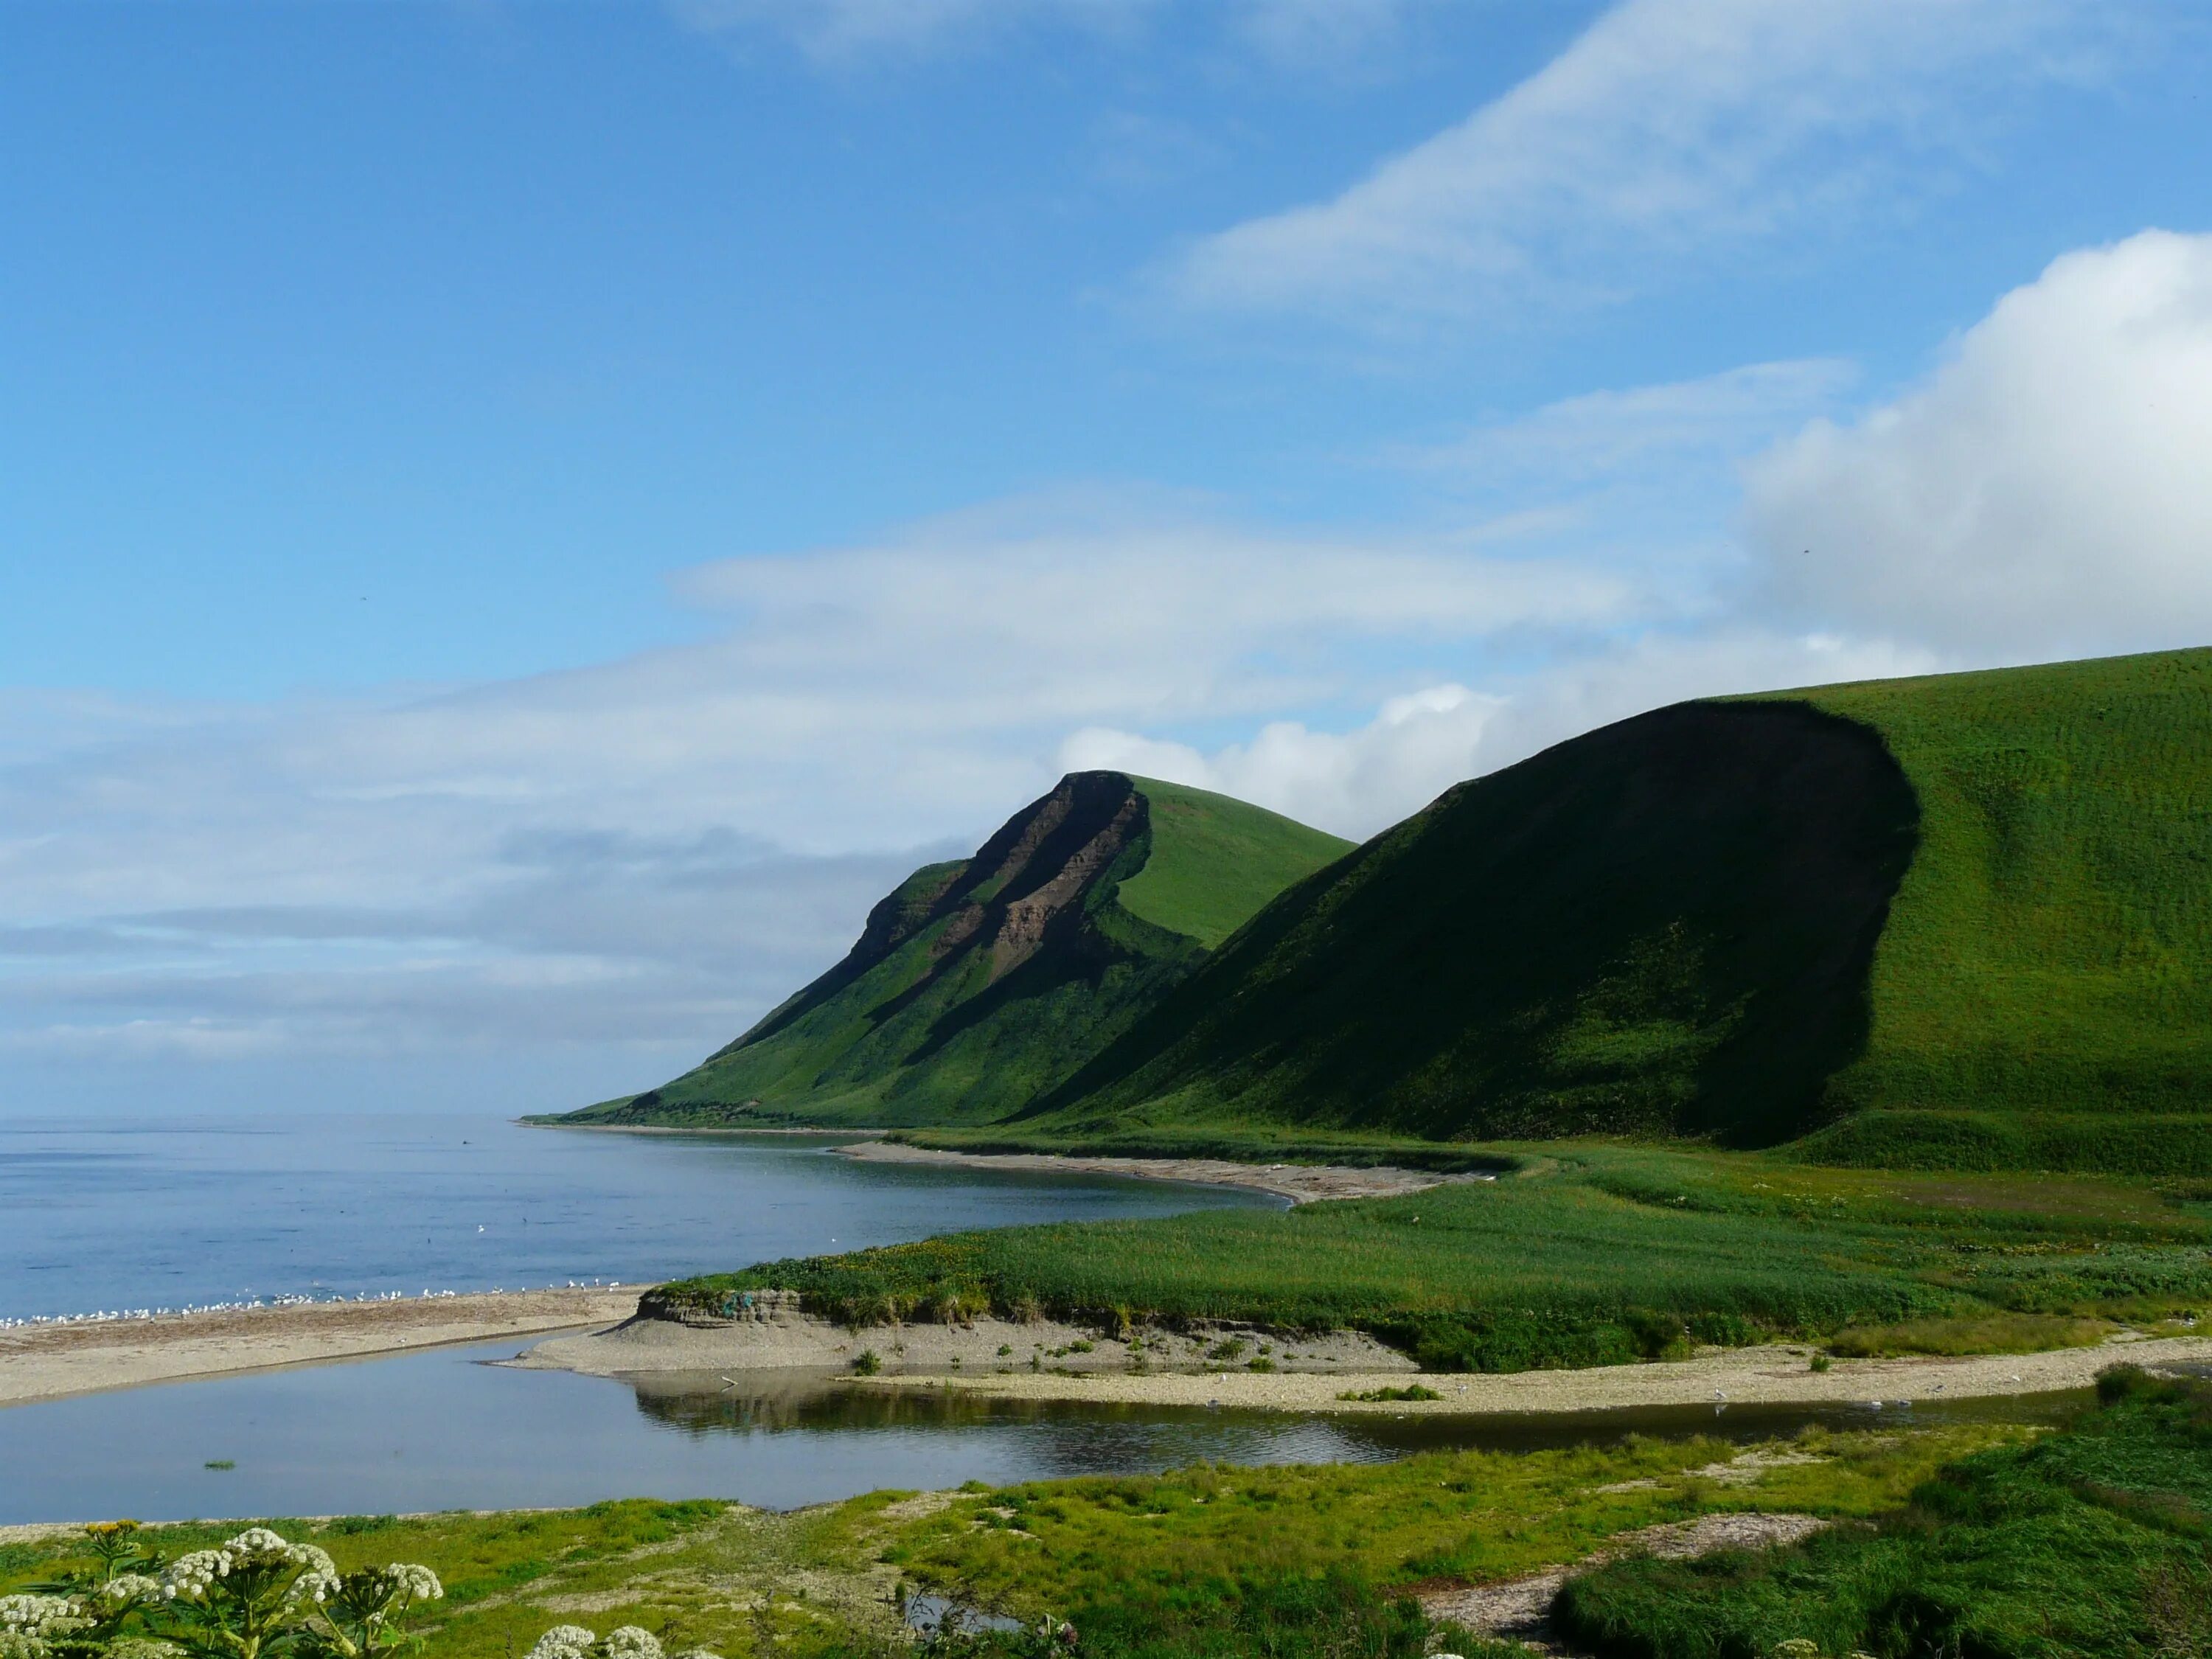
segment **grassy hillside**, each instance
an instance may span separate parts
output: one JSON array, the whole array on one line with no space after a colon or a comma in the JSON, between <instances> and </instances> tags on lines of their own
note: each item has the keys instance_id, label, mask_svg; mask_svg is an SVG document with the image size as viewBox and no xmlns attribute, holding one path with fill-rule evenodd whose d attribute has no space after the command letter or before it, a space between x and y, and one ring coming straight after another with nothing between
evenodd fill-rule
<instances>
[{"instance_id":1,"label":"grassy hillside","mask_svg":"<svg viewBox=\"0 0 2212 1659\"><path fill-rule=\"evenodd\" d=\"M1919 848L1891 908L1869 981L1870 1031L1863 1052L1828 1082L1827 1111L1874 1109L1820 1138L1828 1155L1959 1164L2055 1165L2208 1169L2205 1129L2212 1113L2212 651L2195 651L1833 688L1805 694L1808 702L1877 729L1905 769L1921 804Z\"/></svg>"},{"instance_id":2,"label":"grassy hillside","mask_svg":"<svg viewBox=\"0 0 2212 1659\"><path fill-rule=\"evenodd\" d=\"M1202 961L1207 951L1286 886L1347 850L1349 843L1230 798L1111 773L1077 773L1013 817L970 859L924 866L875 907L849 955L700 1066L657 1090L550 1121L623 1124L848 1123L885 1124L989 1122L1003 1117L1065 1080Z\"/></svg>"},{"instance_id":3,"label":"grassy hillside","mask_svg":"<svg viewBox=\"0 0 2212 1659\"><path fill-rule=\"evenodd\" d=\"M1197 1127L1474 1139L1585 1133L1689 1133L1765 1146L1818 1132L1807 1149L1839 1161L2212 1170L2212 652L2195 651L1683 705L1607 727L1467 786L1285 894L1109 1051L1009 1126L1040 1134L1172 1138Z\"/></svg>"}]
</instances>

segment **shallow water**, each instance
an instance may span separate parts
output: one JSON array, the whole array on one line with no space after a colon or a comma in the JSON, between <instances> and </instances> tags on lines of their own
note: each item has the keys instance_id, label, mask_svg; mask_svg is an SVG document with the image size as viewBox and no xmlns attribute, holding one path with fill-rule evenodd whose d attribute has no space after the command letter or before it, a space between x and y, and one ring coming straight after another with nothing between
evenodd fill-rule
<instances>
[{"instance_id":1,"label":"shallow water","mask_svg":"<svg viewBox=\"0 0 2212 1659\"><path fill-rule=\"evenodd\" d=\"M1154 1471L1209 1462L1243 1464L1380 1460L1456 1446L1506 1449L1615 1442L1630 1434L1754 1439L1787 1434L1805 1423L1864 1425L1874 1421L2048 1420L2080 1407L2087 1392L1874 1412L1862 1406L1676 1407L1547 1416L1358 1416L989 1401L963 1394L873 1391L818 1376L745 1377L732 1388L709 1376L637 1382L501 1368L483 1362L516 1352L512 1342L163 1386L0 1409L0 1522L129 1516L156 1519L576 1505L616 1497L726 1498L780 1509L876 1490Z\"/></svg>"},{"instance_id":2,"label":"shallow water","mask_svg":"<svg viewBox=\"0 0 2212 1659\"><path fill-rule=\"evenodd\" d=\"M65 1120L0 1116L0 1318L314 1294L533 1287L597 1279L640 1282L830 1249L897 1242L963 1228L1281 1202L1250 1193L1103 1178L866 1164L835 1156L826 1141L782 1136L641 1136L521 1128L493 1116L260 1115L222 1118Z\"/></svg>"}]
</instances>

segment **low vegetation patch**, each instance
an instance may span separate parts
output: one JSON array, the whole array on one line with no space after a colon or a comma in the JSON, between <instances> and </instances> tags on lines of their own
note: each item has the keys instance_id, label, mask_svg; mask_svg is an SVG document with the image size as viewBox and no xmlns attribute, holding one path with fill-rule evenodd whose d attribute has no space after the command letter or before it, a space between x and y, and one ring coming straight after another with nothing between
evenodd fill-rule
<instances>
[{"instance_id":1,"label":"low vegetation patch","mask_svg":"<svg viewBox=\"0 0 2212 1659\"><path fill-rule=\"evenodd\" d=\"M2102 1407L2072 1429L2028 1445L1996 1449L1956 1462L1916 1490L1909 1505L1873 1526L1837 1528L1789 1548L1682 1561L1625 1559L1568 1582L1553 1612L1568 1641L1610 1659L1712 1659L1729 1655L1968 1654L1991 1659L2129 1659L2212 1652L2212 1384L2160 1379L2123 1367L2101 1382Z\"/></svg>"},{"instance_id":2,"label":"low vegetation patch","mask_svg":"<svg viewBox=\"0 0 2212 1659\"><path fill-rule=\"evenodd\" d=\"M1416 1383L1400 1387L1386 1386L1365 1390L1345 1391L1337 1396L1340 1400L1368 1403L1439 1401L1443 1397L1439 1392L1421 1384Z\"/></svg>"},{"instance_id":3,"label":"low vegetation patch","mask_svg":"<svg viewBox=\"0 0 2212 1659\"><path fill-rule=\"evenodd\" d=\"M1828 1338L1826 1346L1835 1357L1865 1358L1917 1354L2003 1354L2032 1352L2100 1343L2117 1328L2110 1320L2051 1315L2012 1314L1916 1320L1887 1326L1845 1329Z\"/></svg>"}]
</instances>

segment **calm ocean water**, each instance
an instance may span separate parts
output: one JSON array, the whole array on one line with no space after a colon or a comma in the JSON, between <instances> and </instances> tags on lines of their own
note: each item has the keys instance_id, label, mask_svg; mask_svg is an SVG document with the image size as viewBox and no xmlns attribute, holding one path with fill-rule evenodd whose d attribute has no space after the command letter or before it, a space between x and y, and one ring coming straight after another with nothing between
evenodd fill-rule
<instances>
[{"instance_id":1,"label":"calm ocean water","mask_svg":"<svg viewBox=\"0 0 2212 1659\"><path fill-rule=\"evenodd\" d=\"M825 1250L902 1241L964 1227L1170 1212L1274 1201L1218 1189L1114 1180L867 1164L835 1156L825 1143L783 1136L638 1136L521 1128L494 1116L249 1115L222 1118L125 1120L0 1117L0 1318L278 1297L532 1287L598 1279L635 1282Z\"/></svg>"}]
</instances>

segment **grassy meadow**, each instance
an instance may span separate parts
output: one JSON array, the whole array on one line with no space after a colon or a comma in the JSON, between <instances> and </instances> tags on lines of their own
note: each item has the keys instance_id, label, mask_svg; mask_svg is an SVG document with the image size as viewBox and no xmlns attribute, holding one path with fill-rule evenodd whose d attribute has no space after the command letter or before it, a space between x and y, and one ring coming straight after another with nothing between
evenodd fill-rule
<instances>
[{"instance_id":1,"label":"grassy meadow","mask_svg":"<svg viewBox=\"0 0 2212 1659\"><path fill-rule=\"evenodd\" d=\"M655 1294L663 1304L713 1307L733 1290L797 1289L810 1309L845 1322L1044 1313L1097 1322L1243 1321L1287 1329L1369 1330L1437 1370L1512 1370L1672 1357L1701 1343L1735 1346L1771 1336L1839 1342L1850 1352L2018 1351L2094 1339L2118 1321L2148 1328L2212 1309L2212 1217L2196 1193L2104 1180L1866 1172L1794 1164L1775 1157L1579 1143L1520 1148L1511 1172L1395 1199L957 1233L902 1246L779 1262L668 1285Z\"/></svg>"},{"instance_id":2,"label":"grassy meadow","mask_svg":"<svg viewBox=\"0 0 2212 1659\"><path fill-rule=\"evenodd\" d=\"M1092 1478L927 1494L885 1492L781 1515L718 1503L611 1502L578 1510L269 1521L284 1536L320 1545L343 1570L395 1559L423 1562L443 1579L447 1592L417 1622L435 1659L511 1659L555 1623L643 1626L672 1651L700 1644L724 1656L874 1654L895 1645L901 1592L923 1590L1006 1617L1078 1619L1085 1652L1249 1652L1253 1619L1264 1613L1286 1653L1347 1651L1334 1605L1384 1653L1418 1659L1427 1624L1389 1605L1406 1589L1441 1577L1484 1582L1576 1559L1626 1529L1709 1513L1785 1509L1847 1519L1887 1514L1948 1461L2020 1441L2027 1431L1988 1425L1900 1433L1817 1431L1753 1449L1698 1437L1523 1453L1432 1453L1385 1464L1256 1468L1206 1467L1154 1477ZM0 1546L0 1595L47 1577L76 1546L69 1537ZM167 1555L215 1545L242 1523L148 1528L141 1540Z\"/></svg>"},{"instance_id":3,"label":"grassy meadow","mask_svg":"<svg viewBox=\"0 0 2212 1659\"><path fill-rule=\"evenodd\" d=\"M1948 1466L1915 1491L1911 1504L1873 1526L1840 1528L1789 1548L1680 1562L1626 1559L1569 1582L1553 1614L1567 1639L1608 1659L1751 1659L1799 1640L1826 1654L2004 1656L2004 1659L2177 1659L2212 1650L2212 1386L2122 1371L2103 1380L2104 1408L2069 1431L2027 1445L1989 1449Z\"/></svg>"}]
</instances>

